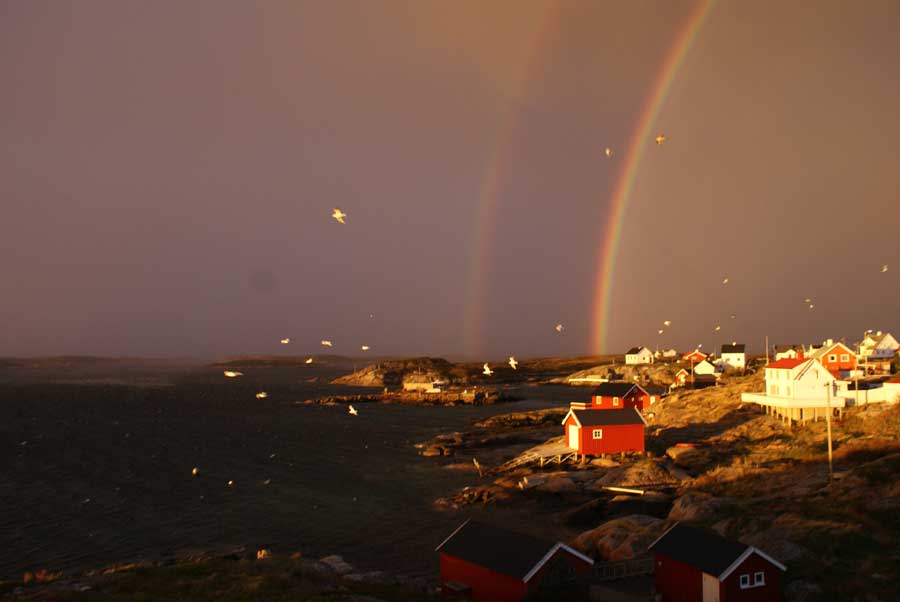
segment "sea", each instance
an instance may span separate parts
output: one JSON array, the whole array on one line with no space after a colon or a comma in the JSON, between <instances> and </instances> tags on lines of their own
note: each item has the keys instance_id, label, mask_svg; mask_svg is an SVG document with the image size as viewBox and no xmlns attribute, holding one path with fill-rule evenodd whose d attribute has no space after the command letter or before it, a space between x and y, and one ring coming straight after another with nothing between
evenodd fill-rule
<instances>
[{"instance_id":1,"label":"sea","mask_svg":"<svg viewBox=\"0 0 900 602\"><path fill-rule=\"evenodd\" d=\"M314 558L337 553L362 570L381 570L411 576L428 576L436 571L435 547L472 512L491 512L490 508L454 511L438 508L433 502L479 480L474 472L447 466L472 459L421 457L414 444L442 433L464 429L476 421L496 414L565 405L583 395L563 387L525 387L515 391L523 400L489 406L431 407L357 403L358 416L350 416L345 405L304 404L304 400L373 390L327 384L333 374L294 367L246 369L243 377L224 379L220 368L211 366L84 369L75 364L44 370L38 365L29 370L0 369L0 580L20 579L24 571L43 569L68 572L205 551L270 549L275 554L299 553Z\"/></svg>"}]
</instances>

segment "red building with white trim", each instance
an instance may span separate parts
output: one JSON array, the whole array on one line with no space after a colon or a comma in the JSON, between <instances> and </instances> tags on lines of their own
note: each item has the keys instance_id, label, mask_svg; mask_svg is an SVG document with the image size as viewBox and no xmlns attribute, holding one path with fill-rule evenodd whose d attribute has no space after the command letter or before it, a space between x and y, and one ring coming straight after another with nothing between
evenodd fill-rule
<instances>
[{"instance_id":1,"label":"red building with white trim","mask_svg":"<svg viewBox=\"0 0 900 602\"><path fill-rule=\"evenodd\" d=\"M646 422L636 407L622 409L599 410L571 408L562 422L568 447L580 454L598 455L625 452L643 452Z\"/></svg>"},{"instance_id":2,"label":"red building with white trim","mask_svg":"<svg viewBox=\"0 0 900 602\"><path fill-rule=\"evenodd\" d=\"M591 404L576 404L572 406L577 409L619 409L635 407L639 410L644 410L657 400L657 395L652 395L645 389L637 384L625 382L607 382L600 385L591 392Z\"/></svg>"},{"instance_id":3,"label":"red building with white trim","mask_svg":"<svg viewBox=\"0 0 900 602\"><path fill-rule=\"evenodd\" d=\"M442 593L462 595L471 602L520 602L530 593L538 589L544 576L551 570L574 580L588 571L593 564L593 560L563 543L555 543L468 519L435 549L439 554Z\"/></svg>"},{"instance_id":4,"label":"red building with white trim","mask_svg":"<svg viewBox=\"0 0 900 602\"><path fill-rule=\"evenodd\" d=\"M835 378L840 378L851 373L857 369L857 361L856 354L848 347L842 343L838 342L826 341L826 344L812 352L808 357L817 359ZM803 358L802 352L798 357Z\"/></svg>"},{"instance_id":5,"label":"red building with white trim","mask_svg":"<svg viewBox=\"0 0 900 602\"><path fill-rule=\"evenodd\" d=\"M690 362L695 364L705 360L708 356L704 353L698 350L693 351L683 355L682 359L685 361Z\"/></svg>"},{"instance_id":6,"label":"red building with white trim","mask_svg":"<svg viewBox=\"0 0 900 602\"><path fill-rule=\"evenodd\" d=\"M677 523L648 547L654 554L654 576L656 593L662 597L662 602L779 602L781 598L781 573L786 570L785 566L755 547L726 539L712 532Z\"/></svg>"}]
</instances>

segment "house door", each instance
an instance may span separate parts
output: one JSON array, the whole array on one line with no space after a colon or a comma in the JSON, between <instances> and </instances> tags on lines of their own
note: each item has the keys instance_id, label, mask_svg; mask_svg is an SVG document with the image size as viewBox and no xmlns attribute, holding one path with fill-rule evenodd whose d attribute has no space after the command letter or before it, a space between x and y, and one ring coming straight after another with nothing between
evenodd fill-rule
<instances>
[{"instance_id":1,"label":"house door","mask_svg":"<svg viewBox=\"0 0 900 602\"><path fill-rule=\"evenodd\" d=\"M702 578L702 602L719 602L720 599L719 594L719 588L720 584L717 578L709 574L703 573Z\"/></svg>"},{"instance_id":2,"label":"house door","mask_svg":"<svg viewBox=\"0 0 900 602\"><path fill-rule=\"evenodd\" d=\"M577 451L579 447L578 445L579 441L579 430L577 425L568 425L568 446L572 449Z\"/></svg>"}]
</instances>

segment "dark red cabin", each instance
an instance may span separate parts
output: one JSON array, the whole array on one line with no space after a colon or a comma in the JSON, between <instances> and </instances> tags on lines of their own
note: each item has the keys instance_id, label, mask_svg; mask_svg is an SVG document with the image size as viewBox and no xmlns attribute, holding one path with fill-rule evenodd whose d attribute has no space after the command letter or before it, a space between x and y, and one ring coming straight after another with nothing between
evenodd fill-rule
<instances>
[{"instance_id":1,"label":"dark red cabin","mask_svg":"<svg viewBox=\"0 0 900 602\"><path fill-rule=\"evenodd\" d=\"M590 409L619 409L635 407L640 410L644 410L656 401L656 396L651 394L641 386L633 383L623 382L608 382L600 385L592 392Z\"/></svg>"},{"instance_id":2,"label":"dark red cabin","mask_svg":"<svg viewBox=\"0 0 900 602\"><path fill-rule=\"evenodd\" d=\"M589 570L594 563L590 558L564 544L551 542L468 519L435 549L439 553L441 586L443 594L455 594L473 602L520 602L528 594L537 590L546 574L552 570L575 579Z\"/></svg>"},{"instance_id":3,"label":"dark red cabin","mask_svg":"<svg viewBox=\"0 0 900 602\"><path fill-rule=\"evenodd\" d=\"M785 571L786 567L757 548L738 542L726 539L712 532L677 523L648 547L654 554L655 593L662 595L661 602L779 602L781 598L781 572Z\"/></svg>"},{"instance_id":4,"label":"dark red cabin","mask_svg":"<svg viewBox=\"0 0 900 602\"><path fill-rule=\"evenodd\" d=\"M570 409L563 422L568 447L580 454L598 455L625 452L644 452L644 444L646 423L636 407L618 410L610 410Z\"/></svg>"}]
</instances>

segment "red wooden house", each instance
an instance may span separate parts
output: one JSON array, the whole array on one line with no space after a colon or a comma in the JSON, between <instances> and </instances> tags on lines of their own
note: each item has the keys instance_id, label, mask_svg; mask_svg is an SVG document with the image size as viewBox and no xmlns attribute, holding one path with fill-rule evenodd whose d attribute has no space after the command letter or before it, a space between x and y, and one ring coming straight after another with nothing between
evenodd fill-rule
<instances>
[{"instance_id":1,"label":"red wooden house","mask_svg":"<svg viewBox=\"0 0 900 602\"><path fill-rule=\"evenodd\" d=\"M658 395L652 395L645 389L637 384L625 382L610 382L599 385L591 394L591 404L583 407L574 406L578 409L618 409L635 407L639 410L644 410L657 400Z\"/></svg>"},{"instance_id":2,"label":"red wooden house","mask_svg":"<svg viewBox=\"0 0 900 602\"><path fill-rule=\"evenodd\" d=\"M818 359L822 364L835 378L839 378L857 369L857 361L856 354L849 348L845 345L839 342L835 342L828 340L826 344L811 353L810 357Z\"/></svg>"},{"instance_id":3,"label":"red wooden house","mask_svg":"<svg viewBox=\"0 0 900 602\"><path fill-rule=\"evenodd\" d=\"M712 532L677 523L648 547L654 554L654 569L656 594L661 595L661 602L779 602L781 598L780 578L786 567L757 548L724 538Z\"/></svg>"},{"instance_id":4,"label":"red wooden house","mask_svg":"<svg viewBox=\"0 0 900 602\"><path fill-rule=\"evenodd\" d=\"M441 587L443 593L460 595L474 602L519 602L539 588L543 578L551 571L556 572L555 578L575 579L589 570L594 563L590 558L564 544L551 542L468 519L435 549L439 554Z\"/></svg>"},{"instance_id":5,"label":"red wooden house","mask_svg":"<svg viewBox=\"0 0 900 602\"><path fill-rule=\"evenodd\" d=\"M568 447L580 454L598 455L625 452L644 452L644 443L646 422L635 406L627 409L596 410L571 408L563 421Z\"/></svg>"},{"instance_id":6,"label":"red wooden house","mask_svg":"<svg viewBox=\"0 0 900 602\"><path fill-rule=\"evenodd\" d=\"M704 360L708 357L707 354L695 349L696 350L686 354L681 358L685 361L695 364L700 362Z\"/></svg>"},{"instance_id":7,"label":"red wooden house","mask_svg":"<svg viewBox=\"0 0 900 602\"><path fill-rule=\"evenodd\" d=\"M678 386L683 386L689 381L691 373L687 369L682 368L676 373L675 377L675 381Z\"/></svg>"}]
</instances>

